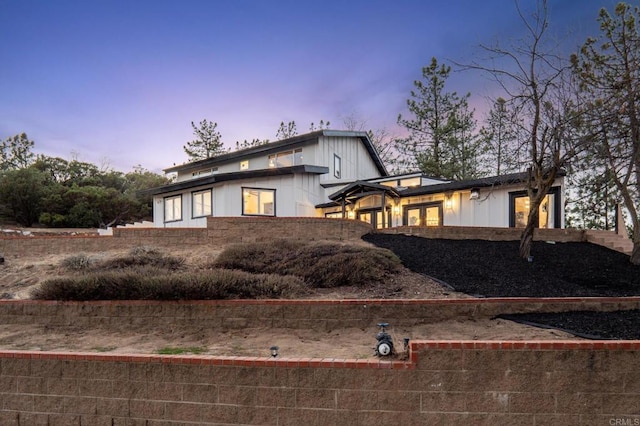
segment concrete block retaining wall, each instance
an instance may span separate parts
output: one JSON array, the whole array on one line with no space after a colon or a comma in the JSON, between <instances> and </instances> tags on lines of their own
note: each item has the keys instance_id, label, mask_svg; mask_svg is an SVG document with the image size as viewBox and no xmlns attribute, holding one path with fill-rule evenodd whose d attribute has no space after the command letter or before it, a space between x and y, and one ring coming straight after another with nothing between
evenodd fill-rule
<instances>
[{"instance_id":1,"label":"concrete block retaining wall","mask_svg":"<svg viewBox=\"0 0 640 426\"><path fill-rule=\"evenodd\" d=\"M638 402L640 398L640 342L577 341L530 342L512 341L413 341L410 346L409 361L313 359L281 359L234 357L84 354L10 351L0 352L0 424L7 426L42 425L56 426L123 425L167 426L190 425L374 425L393 424L416 425L632 425L639 421Z\"/></svg>"},{"instance_id":2,"label":"concrete block retaining wall","mask_svg":"<svg viewBox=\"0 0 640 426\"><path fill-rule=\"evenodd\" d=\"M22 236L0 237L0 253L7 259L31 256L73 253L98 252L107 250L126 249L145 245L165 248L195 246L207 246L218 247L225 244L246 242L271 241L277 237L307 241L316 240L346 240L359 239L372 230L371 226L361 221L342 219L306 218L233 217L208 217L207 228L115 228L112 236Z\"/></svg>"},{"instance_id":3,"label":"concrete block retaining wall","mask_svg":"<svg viewBox=\"0 0 640 426\"><path fill-rule=\"evenodd\" d=\"M169 325L173 328L214 328L221 331L243 328L283 328L328 331L348 327L366 328L382 321L388 322L397 327L406 327L455 319L470 319L491 318L499 314L534 312L557 312L582 310L605 311L640 309L640 297L623 298L528 299L524 298L500 299L403 300L254 300L162 302L150 301L108 301L86 302L24 301L0 300L0 323L5 325L16 324L52 326L65 326L70 325L90 328L115 327L120 331L135 330L142 324Z\"/></svg>"}]
</instances>

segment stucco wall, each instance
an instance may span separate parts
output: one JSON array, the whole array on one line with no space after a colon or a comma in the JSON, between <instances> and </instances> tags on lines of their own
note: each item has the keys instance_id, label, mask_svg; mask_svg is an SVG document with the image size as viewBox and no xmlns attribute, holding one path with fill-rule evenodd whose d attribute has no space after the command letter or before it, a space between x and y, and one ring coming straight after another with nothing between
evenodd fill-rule
<instances>
[{"instance_id":1,"label":"stucco wall","mask_svg":"<svg viewBox=\"0 0 640 426\"><path fill-rule=\"evenodd\" d=\"M415 425L486 424L507 425L595 425L636 424L640 419L637 403L640 398L640 343L600 341L585 342L567 341L542 342L438 341L414 341L408 361L313 359L281 359L230 357L84 354L33 352L0 352L0 424L7 426L46 425L84 426L89 425L209 425L254 424L277 425L373 425L394 424Z\"/></svg>"}]
</instances>

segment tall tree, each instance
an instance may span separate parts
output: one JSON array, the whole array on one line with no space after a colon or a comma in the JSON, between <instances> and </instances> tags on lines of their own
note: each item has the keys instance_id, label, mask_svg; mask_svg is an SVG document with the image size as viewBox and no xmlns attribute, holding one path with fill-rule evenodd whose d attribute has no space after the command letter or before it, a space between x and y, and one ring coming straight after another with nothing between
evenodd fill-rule
<instances>
[{"instance_id":1,"label":"tall tree","mask_svg":"<svg viewBox=\"0 0 640 426\"><path fill-rule=\"evenodd\" d=\"M448 118L449 122L450 133L445 138L446 143L443 150L449 159L445 164L446 175L450 178L457 180L463 180L476 178L481 175L480 166L480 157L481 141L476 130L476 122L473 117L473 113L468 106L467 97L462 97L457 107Z\"/></svg>"},{"instance_id":2,"label":"tall tree","mask_svg":"<svg viewBox=\"0 0 640 426\"><path fill-rule=\"evenodd\" d=\"M37 222L41 211L41 200L47 193L49 187L50 181L47 175L34 167L25 167L8 170L0 174L0 205L5 211L4 213L20 224L27 227Z\"/></svg>"},{"instance_id":3,"label":"tall tree","mask_svg":"<svg viewBox=\"0 0 640 426\"><path fill-rule=\"evenodd\" d=\"M504 98L498 97L489 111L484 125L480 130L480 136L484 153L483 160L485 169L491 174L498 175L520 171L520 167L522 163L523 150L517 139L516 123L517 117L514 116L513 112L507 109L507 103Z\"/></svg>"},{"instance_id":4,"label":"tall tree","mask_svg":"<svg viewBox=\"0 0 640 426\"><path fill-rule=\"evenodd\" d=\"M317 125L313 122L310 123L309 131L314 132L312 131L322 130L326 130L330 128L330 122L328 119L325 123L325 121L321 119Z\"/></svg>"},{"instance_id":5,"label":"tall tree","mask_svg":"<svg viewBox=\"0 0 640 426\"><path fill-rule=\"evenodd\" d=\"M586 107L589 129L595 143L590 145L591 158L598 161L608 169L610 177L622 198L633 226L632 237L634 245L631 257L631 262L640 266L640 65L640 8L631 6L625 3L619 3L615 8L613 17L604 7L599 13L600 33L597 38L589 38L577 54L572 56L572 63L579 81Z\"/></svg>"},{"instance_id":6,"label":"tall tree","mask_svg":"<svg viewBox=\"0 0 640 426\"><path fill-rule=\"evenodd\" d=\"M221 133L216 130L217 126L217 123L208 121L207 119L203 119L197 127L194 122L191 122L195 138L194 140L188 142L183 148L185 152L189 157L189 161L195 161L217 156L226 152L221 139Z\"/></svg>"},{"instance_id":7,"label":"tall tree","mask_svg":"<svg viewBox=\"0 0 640 426\"><path fill-rule=\"evenodd\" d=\"M286 124L282 121L276 133L276 140L281 140L290 138L295 136L298 134L295 121L290 121Z\"/></svg>"},{"instance_id":8,"label":"tall tree","mask_svg":"<svg viewBox=\"0 0 640 426\"><path fill-rule=\"evenodd\" d=\"M517 130L519 143L526 147L527 192L530 207L526 224L521 236L519 252L522 258L530 257L534 230L539 224L539 209L554 181L579 151L584 140L576 129L580 121L580 115L575 98L575 89L572 85L569 64L548 45L548 9L546 0L540 0L535 3L535 11L530 15L525 14L516 1L516 8L526 31L525 38L506 48L497 45L493 47L481 46L490 57L491 66L475 64L466 67L489 73L501 86L505 93L506 106L515 112L519 126ZM495 62L501 67L494 67Z\"/></svg>"},{"instance_id":9,"label":"tall tree","mask_svg":"<svg viewBox=\"0 0 640 426\"><path fill-rule=\"evenodd\" d=\"M400 113L397 122L408 130L409 137L396 140L395 147L399 154L405 169L419 168L423 173L436 177L455 179L475 176L477 171L466 167L470 162L475 150L469 148L475 145L471 131L475 124L472 111L468 109L467 101L469 94L459 98L456 92L445 92L445 85L451 71L450 67L438 64L437 58L432 58L430 65L422 68L422 80L414 81L415 89L411 91L411 98L407 100L407 107L414 118L404 118Z\"/></svg>"},{"instance_id":10,"label":"tall tree","mask_svg":"<svg viewBox=\"0 0 640 426\"><path fill-rule=\"evenodd\" d=\"M237 141L236 140L235 147L236 151L238 150L245 149L257 146L263 145L269 143L269 139L260 140L262 139L260 139L255 138L250 141L246 140L246 138L243 142Z\"/></svg>"},{"instance_id":11,"label":"tall tree","mask_svg":"<svg viewBox=\"0 0 640 426\"><path fill-rule=\"evenodd\" d=\"M35 160L35 155L32 151L34 146L34 142L28 139L27 135L24 132L5 139L4 141L0 142L0 171L26 168L28 166Z\"/></svg>"},{"instance_id":12,"label":"tall tree","mask_svg":"<svg viewBox=\"0 0 640 426\"><path fill-rule=\"evenodd\" d=\"M615 225L616 216L615 207L618 203L619 195L611 176L611 172L608 167L592 155L587 153L580 158L572 162L567 178L570 191L567 198L565 219L568 227L574 228L611 230Z\"/></svg>"}]
</instances>

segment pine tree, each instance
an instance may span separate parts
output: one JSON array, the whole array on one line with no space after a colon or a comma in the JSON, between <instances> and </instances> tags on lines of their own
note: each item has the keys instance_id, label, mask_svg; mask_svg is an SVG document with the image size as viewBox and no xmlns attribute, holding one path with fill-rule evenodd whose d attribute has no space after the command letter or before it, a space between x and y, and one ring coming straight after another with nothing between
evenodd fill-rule
<instances>
[{"instance_id":1,"label":"pine tree","mask_svg":"<svg viewBox=\"0 0 640 426\"><path fill-rule=\"evenodd\" d=\"M192 121L191 123L196 139L188 142L183 148L185 152L189 157L189 161L195 161L217 156L225 153L226 151L221 140L221 133L216 130L217 126L217 123L203 119L197 127Z\"/></svg>"}]
</instances>

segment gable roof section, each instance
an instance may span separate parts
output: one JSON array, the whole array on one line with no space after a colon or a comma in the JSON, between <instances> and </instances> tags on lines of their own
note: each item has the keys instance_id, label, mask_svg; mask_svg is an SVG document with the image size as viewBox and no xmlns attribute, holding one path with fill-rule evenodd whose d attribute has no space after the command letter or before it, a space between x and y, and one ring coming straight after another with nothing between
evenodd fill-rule
<instances>
[{"instance_id":1,"label":"gable roof section","mask_svg":"<svg viewBox=\"0 0 640 426\"><path fill-rule=\"evenodd\" d=\"M393 197L399 197L399 193L395 188L371 182L359 180L348 185L339 191L329 195L330 202L317 205L314 207L319 208L333 207L342 204L342 201L347 202L352 202L367 196L383 194L390 195Z\"/></svg>"},{"instance_id":2,"label":"gable roof section","mask_svg":"<svg viewBox=\"0 0 640 426\"><path fill-rule=\"evenodd\" d=\"M140 194L149 195L156 195L183 190L196 187L214 184L216 183L235 180L248 179L267 177L300 173L317 174L324 174L329 173L329 168L325 167L306 165L298 165L298 166L253 170L219 174L178 182L144 191L140 191Z\"/></svg>"},{"instance_id":3,"label":"gable roof section","mask_svg":"<svg viewBox=\"0 0 640 426\"><path fill-rule=\"evenodd\" d=\"M201 160L174 166L164 169L165 173L177 172L179 171L184 172L206 168L259 155L267 155L273 153L279 152L284 149L290 149L318 141L321 136L332 137L350 137L359 138L382 176L387 176L388 173L366 132L352 131L326 130L317 131L282 140L240 150Z\"/></svg>"},{"instance_id":4,"label":"gable roof section","mask_svg":"<svg viewBox=\"0 0 640 426\"><path fill-rule=\"evenodd\" d=\"M344 198L346 199L352 197L360 198L371 193L379 193L383 192L391 195L397 197L399 196L398 191L391 187L365 181L357 181L348 185L341 190L329 195L329 199L335 201Z\"/></svg>"}]
</instances>

